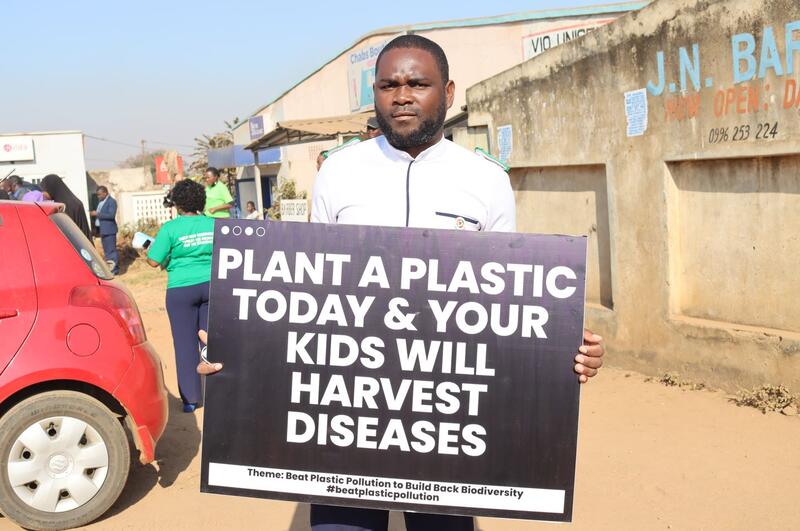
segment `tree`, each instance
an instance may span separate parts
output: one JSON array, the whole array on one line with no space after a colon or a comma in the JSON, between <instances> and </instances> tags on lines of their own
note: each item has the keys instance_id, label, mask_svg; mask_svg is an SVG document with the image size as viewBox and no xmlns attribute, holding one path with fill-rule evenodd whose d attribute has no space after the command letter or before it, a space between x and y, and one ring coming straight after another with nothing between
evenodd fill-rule
<instances>
[{"instance_id":1,"label":"tree","mask_svg":"<svg viewBox=\"0 0 800 531\"><path fill-rule=\"evenodd\" d=\"M230 121L224 121L225 127L225 131L216 133L211 135L205 134L195 138L195 147L192 155L193 161L189 167L189 175L194 176L202 176L208 166L208 149L216 149L233 145L233 128L240 123L238 117Z\"/></svg>"},{"instance_id":2,"label":"tree","mask_svg":"<svg viewBox=\"0 0 800 531\"><path fill-rule=\"evenodd\" d=\"M145 166L150 170L151 175L155 175L156 171L155 164L155 157L164 155L165 150L156 150L130 156L118 164L118 167L123 168L136 168Z\"/></svg>"}]
</instances>

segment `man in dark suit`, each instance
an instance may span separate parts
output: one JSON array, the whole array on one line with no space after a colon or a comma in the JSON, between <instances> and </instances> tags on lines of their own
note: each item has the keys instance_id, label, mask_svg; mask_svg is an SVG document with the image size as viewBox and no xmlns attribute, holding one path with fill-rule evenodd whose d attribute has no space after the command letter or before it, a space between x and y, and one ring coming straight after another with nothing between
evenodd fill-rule
<instances>
[{"instance_id":1,"label":"man in dark suit","mask_svg":"<svg viewBox=\"0 0 800 531\"><path fill-rule=\"evenodd\" d=\"M113 266L112 271L115 275L119 274L119 259L116 245L116 241L118 229L115 219L117 210L117 203L115 199L109 195L108 190L105 186L99 186L96 191L96 195L99 201L97 208L89 213L96 218L95 224L98 228L105 257L105 260L113 262Z\"/></svg>"}]
</instances>

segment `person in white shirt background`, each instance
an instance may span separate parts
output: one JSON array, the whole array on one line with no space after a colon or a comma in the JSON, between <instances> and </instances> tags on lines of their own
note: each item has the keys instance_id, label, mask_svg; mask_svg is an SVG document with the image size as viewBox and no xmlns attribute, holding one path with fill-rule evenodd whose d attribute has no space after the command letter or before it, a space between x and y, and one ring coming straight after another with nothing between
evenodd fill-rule
<instances>
[{"instance_id":1,"label":"person in white shirt background","mask_svg":"<svg viewBox=\"0 0 800 531\"><path fill-rule=\"evenodd\" d=\"M508 176L500 166L443 138L443 125L447 111L453 103L455 86L449 75L447 59L441 47L427 38L412 34L399 36L387 44L377 58L374 88L376 117L382 135L331 154L320 168L314 185L311 222L508 232L516 231L515 200ZM311 504L310 518L313 531L387 531L388 511ZM474 523L472 517L405 513L407 531L473 531ZM604 349L601 337L585 329L584 344L576 355L574 369L581 383L596 375L601 366ZM198 365L198 371L208 374L223 368L218 362Z\"/></svg>"},{"instance_id":2,"label":"person in white shirt background","mask_svg":"<svg viewBox=\"0 0 800 531\"><path fill-rule=\"evenodd\" d=\"M246 210L247 212L246 219L253 220L260 219L254 202L249 200L246 204Z\"/></svg>"}]
</instances>

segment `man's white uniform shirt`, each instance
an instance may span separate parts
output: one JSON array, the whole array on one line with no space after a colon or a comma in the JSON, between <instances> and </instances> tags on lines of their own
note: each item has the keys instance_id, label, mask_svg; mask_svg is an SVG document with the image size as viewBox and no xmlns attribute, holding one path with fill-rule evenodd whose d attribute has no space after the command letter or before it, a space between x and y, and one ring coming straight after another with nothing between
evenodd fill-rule
<instances>
[{"instance_id":1,"label":"man's white uniform shirt","mask_svg":"<svg viewBox=\"0 0 800 531\"><path fill-rule=\"evenodd\" d=\"M325 161L317 175L313 193L311 221L324 223L492 231L516 231L515 201L508 176L499 166L445 138L413 158L405 152L392 147L384 137L380 136L334 153Z\"/></svg>"}]
</instances>

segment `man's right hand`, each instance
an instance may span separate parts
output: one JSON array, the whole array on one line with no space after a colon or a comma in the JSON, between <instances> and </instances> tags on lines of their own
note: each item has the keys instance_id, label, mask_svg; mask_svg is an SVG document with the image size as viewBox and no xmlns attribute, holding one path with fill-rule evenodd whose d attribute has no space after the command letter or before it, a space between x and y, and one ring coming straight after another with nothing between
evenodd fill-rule
<instances>
[{"instance_id":1,"label":"man's right hand","mask_svg":"<svg viewBox=\"0 0 800 531\"><path fill-rule=\"evenodd\" d=\"M216 373L222 370L224 364L217 362L211 362L204 359L197 365L196 370L198 374L205 375L211 375ZM208 338L206 330L199 330L198 335L200 341L207 345L207 340Z\"/></svg>"}]
</instances>

